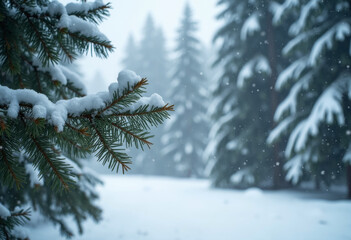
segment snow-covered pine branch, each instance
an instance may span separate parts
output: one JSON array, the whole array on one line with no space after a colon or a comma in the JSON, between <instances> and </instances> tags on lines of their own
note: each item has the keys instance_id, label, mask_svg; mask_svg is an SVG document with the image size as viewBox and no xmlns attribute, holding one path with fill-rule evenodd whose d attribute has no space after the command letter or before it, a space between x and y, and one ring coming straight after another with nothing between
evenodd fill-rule
<instances>
[{"instance_id":1,"label":"snow-covered pine branch","mask_svg":"<svg viewBox=\"0 0 351 240\"><path fill-rule=\"evenodd\" d=\"M278 140L283 134L287 132L287 130L290 126L296 119L296 117L294 116L289 116L283 120L272 130L268 136L267 141L268 144L271 144Z\"/></svg>"},{"instance_id":2,"label":"snow-covered pine branch","mask_svg":"<svg viewBox=\"0 0 351 240\"><path fill-rule=\"evenodd\" d=\"M287 172L285 179L292 182L293 184L297 184L303 174L304 168L305 168L305 164L310 160L312 156L312 151L310 147L309 149L308 149L301 153L297 154L286 162L284 166L284 170L288 171Z\"/></svg>"},{"instance_id":3,"label":"snow-covered pine branch","mask_svg":"<svg viewBox=\"0 0 351 240\"><path fill-rule=\"evenodd\" d=\"M256 32L260 31L261 27L260 26L258 13L253 13L250 17L246 19L246 20L243 24L241 31L240 37L242 41L245 41L248 37L249 36L253 35Z\"/></svg>"},{"instance_id":4,"label":"snow-covered pine branch","mask_svg":"<svg viewBox=\"0 0 351 240\"><path fill-rule=\"evenodd\" d=\"M302 76L300 80L293 85L288 95L278 106L276 110L274 115L274 119L275 121L279 121L282 117L284 113L289 112L290 115L294 115L296 112L296 110L299 98L299 94L305 90L309 87L309 83L313 77L312 73L307 73L303 76Z\"/></svg>"},{"instance_id":5,"label":"snow-covered pine branch","mask_svg":"<svg viewBox=\"0 0 351 240\"><path fill-rule=\"evenodd\" d=\"M307 1L307 3L301 7L301 9L299 17L297 21L292 24L289 30L289 33L293 35L296 35L300 33L306 27L308 19L309 18L312 16L311 12L315 10L318 10L320 4L322 4L323 0L309 0L311 1ZM297 5L297 3L294 4Z\"/></svg>"},{"instance_id":6,"label":"snow-covered pine branch","mask_svg":"<svg viewBox=\"0 0 351 240\"><path fill-rule=\"evenodd\" d=\"M289 138L285 153L288 158L292 155L293 151L297 153L303 150L306 146L307 141L309 137L312 137L317 135L319 131L319 125L324 122L328 124L332 124L335 119L337 123L342 126L345 123L344 114L341 104L343 94L348 94L349 88L350 88L351 76L350 74L341 74L341 76L326 89L324 91L315 103L310 114L306 119L302 120L292 132Z\"/></svg>"},{"instance_id":7,"label":"snow-covered pine branch","mask_svg":"<svg viewBox=\"0 0 351 240\"><path fill-rule=\"evenodd\" d=\"M246 79L251 79L249 78L253 77L255 72L260 74L264 73L268 75L272 74L271 73L271 68L268 61L266 57L259 55L260 56L256 56L245 64L241 69L238 75L237 84L238 87L241 88L244 86L244 83Z\"/></svg>"},{"instance_id":8,"label":"snow-covered pine branch","mask_svg":"<svg viewBox=\"0 0 351 240\"><path fill-rule=\"evenodd\" d=\"M12 34L13 30L11 30L6 39L11 49L18 49L27 50L38 58L44 66L54 63L58 63L63 56L71 62L77 56L86 52L90 49L94 50L96 55L102 57L106 57L109 52L113 51L113 46L106 36L98 30L97 24L103 17L108 15L110 4L105 4L98 0L93 3L79 3L64 5L57 1L49 1L40 5L34 5L30 2L24 2L20 4L16 1L11 1L5 4L12 10L5 13L5 18L14 23L14 27L21 31L19 35ZM19 63L20 59L16 58L9 53L5 53L4 63L9 65L10 71L18 71L20 66ZM52 35L57 36L56 42L53 40ZM17 54L23 54L20 50ZM16 24L20 22L23 24Z\"/></svg>"},{"instance_id":9,"label":"snow-covered pine branch","mask_svg":"<svg viewBox=\"0 0 351 240\"><path fill-rule=\"evenodd\" d=\"M299 0L286 0L281 4L280 4L276 2L272 2L270 6L271 13L273 14L273 23L276 24L280 23L282 20L282 18L286 12L298 6Z\"/></svg>"},{"instance_id":10,"label":"snow-covered pine branch","mask_svg":"<svg viewBox=\"0 0 351 240\"><path fill-rule=\"evenodd\" d=\"M112 83L109 87L109 91L86 96L84 97L65 100L60 100L54 103L49 100L46 95L38 93L32 90L23 89L13 90L4 86L0 86L0 107L5 110L6 116L13 118L17 118L22 109L31 110L26 114L29 118L31 116L35 119L46 119L48 123L56 127L58 131L63 131L66 122L69 117L78 117L86 112L91 112L92 117L101 110L108 106L117 98L122 96L124 92L129 91L135 87L136 90L146 84L142 79L133 72L127 70L120 72L117 83ZM139 108L147 105L149 111L152 107L161 108L166 105L159 95L154 95L150 98L141 98L122 111L114 114L122 114L130 111L134 112ZM68 72L64 67L59 66L56 68L50 68L50 73L62 81L66 81L66 78L61 70Z\"/></svg>"},{"instance_id":11,"label":"snow-covered pine branch","mask_svg":"<svg viewBox=\"0 0 351 240\"><path fill-rule=\"evenodd\" d=\"M317 39L314 44L310 53L308 62L310 66L315 66L322 55L323 50L327 47L330 51L334 45L334 41L338 41L340 42L344 41L347 37L351 36L351 25L350 27L351 18L349 18L349 19L341 21L337 23L333 26L326 32ZM351 56L351 47L350 45L349 52Z\"/></svg>"},{"instance_id":12,"label":"snow-covered pine branch","mask_svg":"<svg viewBox=\"0 0 351 240\"><path fill-rule=\"evenodd\" d=\"M283 86L285 86L288 82L289 80L294 79L298 79L301 75L303 71L307 68L307 59L306 57L302 57L295 61L286 68L280 73L276 82L275 89L277 90L281 90Z\"/></svg>"},{"instance_id":13,"label":"snow-covered pine branch","mask_svg":"<svg viewBox=\"0 0 351 240\"><path fill-rule=\"evenodd\" d=\"M72 237L73 233L65 219L72 217L76 223L80 234L82 230L82 222L88 218L98 221L101 217L101 211L94 203L98 196L94 189L95 185L101 182L79 162L91 154L95 154L97 160L108 166L112 170L122 168L123 172L130 168L131 158L125 153L125 148L151 146L149 128L163 123L173 109L173 105L165 104L159 95L154 94L149 97L143 97L147 80L130 71L122 71L118 76L118 81L110 85L108 91L95 94L88 95L76 67L72 62L76 58L90 51L100 57L105 57L113 50L113 46L104 34L100 32L97 26L109 12L111 4L105 4L101 1L73 3L65 5L57 1L46 0L40 1L20 1L8 0L0 2L0 175L2 203L10 211L14 205L19 209L34 207L35 212L47 221L59 226L61 233L67 237ZM25 235L18 235L16 225L22 225L29 215L24 209L6 215L0 222L0 238L15 238L26 239Z\"/></svg>"}]
</instances>

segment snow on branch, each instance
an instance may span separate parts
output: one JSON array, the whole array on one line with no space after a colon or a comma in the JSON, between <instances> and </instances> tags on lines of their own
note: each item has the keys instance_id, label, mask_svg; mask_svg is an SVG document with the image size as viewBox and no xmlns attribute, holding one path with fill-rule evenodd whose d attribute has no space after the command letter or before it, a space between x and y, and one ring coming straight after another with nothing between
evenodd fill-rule
<instances>
[{"instance_id":1,"label":"snow on branch","mask_svg":"<svg viewBox=\"0 0 351 240\"><path fill-rule=\"evenodd\" d=\"M210 139L214 139L217 134L218 136L218 134L223 126L224 125L228 122L230 121L239 114L238 110L234 111L232 111L232 112L221 117L212 127L210 131L209 136Z\"/></svg>"},{"instance_id":2,"label":"snow on branch","mask_svg":"<svg viewBox=\"0 0 351 240\"><path fill-rule=\"evenodd\" d=\"M216 154L215 152L218 146L222 140L228 133L227 129L223 129L223 126L227 126L226 124L238 115L238 111L233 111L221 117L212 127L210 131L209 136L210 141L203 153L204 159L209 159L212 154Z\"/></svg>"},{"instance_id":3,"label":"snow on branch","mask_svg":"<svg viewBox=\"0 0 351 240\"><path fill-rule=\"evenodd\" d=\"M111 103L116 95L120 95L129 87L135 86L142 81L141 77L137 75L133 72L128 70L124 70L118 74L117 83L112 83L109 88L109 92L101 92L94 95L90 95L83 97L66 100L61 100L54 103L49 100L46 95L38 93L32 90L24 89L14 90L0 85L0 107L7 110L7 116L11 118L17 118L21 107L25 107L32 110L32 114L34 119L42 118L47 120L51 124L56 127L58 131L62 131L66 121L69 116L77 117L86 112L96 112L107 107L109 103ZM148 105L147 109L149 110L156 107L162 107L166 104L159 95L155 94L148 98L142 98L129 107L124 107L122 111L132 111L143 106Z\"/></svg>"},{"instance_id":4,"label":"snow on branch","mask_svg":"<svg viewBox=\"0 0 351 240\"><path fill-rule=\"evenodd\" d=\"M64 5L57 1L50 1L37 5L32 3L32 1L23 1L20 3L17 1L11 1L12 7L11 14L21 18L21 24L13 26L19 29L19 34L12 37L9 44L14 46L20 52L28 51L40 59L43 64L47 66L53 63L57 63L62 59L62 55L71 61L78 55L85 53L90 49L94 50L95 54L100 57L107 57L108 53L113 51L114 47L105 35L99 31L97 25L103 18L109 14L108 10L111 8L110 4L105 4L101 1L96 1L92 3L80 3ZM11 54L6 54L9 59L9 67L12 72L18 72L20 60L15 58L11 58ZM30 35L31 43L27 38L28 32L26 28L30 29ZM33 42L37 47L33 49ZM11 23L10 25L5 27L11 27ZM54 40L55 36L58 39Z\"/></svg>"},{"instance_id":5,"label":"snow on branch","mask_svg":"<svg viewBox=\"0 0 351 240\"><path fill-rule=\"evenodd\" d=\"M66 84L71 83L75 88L79 89L81 94L85 95L88 93L87 92L86 88L78 74L71 70L67 67L61 64L54 64L47 66L43 66L41 62L38 58L33 58L33 66L38 68L38 70L49 73L54 81L58 81L59 82L63 85L68 85Z\"/></svg>"},{"instance_id":6,"label":"snow on branch","mask_svg":"<svg viewBox=\"0 0 351 240\"><path fill-rule=\"evenodd\" d=\"M57 1L49 3L47 9L43 9L43 11L47 11L51 16L60 15L60 19L56 26L59 28L66 28L70 32L75 33L77 32L85 36L92 37L96 37L102 41L109 42L108 38L102 33L98 29L96 25L86 21L83 19L74 15L79 12L88 14L88 12L94 9L102 7L106 5L101 1L97 1L90 3L71 3L65 6Z\"/></svg>"},{"instance_id":7,"label":"snow on branch","mask_svg":"<svg viewBox=\"0 0 351 240\"><path fill-rule=\"evenodd\" d=\"M296 119L297 118L293 115L288 117L279 123L270 133L267 139L267 143L270 144L271 144L277 140L279 140L278 139Z\"/></svg>"},{"instance_id":8,"label":"snow on branch","mask_svg":"<svg viewBox=\"0 0 351 240\"><path fill-rule=\"evenodd\" d=\"M351 35L351 28L350 23L343 21L340 22L336 24L320 37L314 44L311 51L308 62L311 66L315 66L322 53L322 51L326 48L331 49L333 46L334 35L337 41L344 41L346 37L347 37Z\"/></svg>"},{"instance_id":9,"label":"snow on branch","mask_svg":"<svg viewBox=\"0 0 351 240\"><path fill-rule=\"evenodd\" d=\"M33 164L29 163L26 163L25 166L25 170L26 172L29 176L30 181L30 185L32 188L36 186L43 186L43 179L39 177L40 175L39 169L34 167Z\"/></svg>"},{"instance_id":10,"label":"snow on branch","mask_svg":"<svg viewBox=\"0 0 351 240\"><path fill-rule=\"evenodd\" d=\"M287 84L287 82L291 79L298 79L303 71L306 69L307 65L307 59L306 57L302 57L294 62L292 64L279 74L275 87L276 90L280 90L283 86Z\"/></svg>"},{"instance_id":11,"label":"snow on branch","mask_svg":"<svg viewBox=\"0 0 351 240\"><path fill-rule=\"evenodd\" d=\"M301 10L299 19L293 24L291 26L289 30L289 33L293 35L297 35L298 34L304 29L307 24L307 19L312 15L311 12L319 7L318 5L324 1L322 0L309 0L307 4L303 6Z\"/></svg>"},{"instance_id":12,"label":"snow on branch","mask_svg":"<svg viewBox=\"0 0 351 240\"><path fill-rule=\"evenodd\" d=\"M102 9L105 10L110 7L109 4L104 4L102 0L97 0L94 2L70 3L65 6L61 3L57 1L53 1L49 3L46 7L40 8L37 6L33 8L29 6L24 5L23 9L30 13L34 15L40 15L45 14L54 17L54 16L59 17L59 21L55 27L62 28L67 28L71 32L79 32L85 36L96 37L103 41L109 42L108 38L104 34L100 32L95 24L85 21L84 13L86 15L90 12L95 10L97 11ZM108 13L102 13L106 15ZM80 14L76 16L79 12Z\"/></svg>"},{"instance_id":13,"label":"snow on branch","mask_svg":"<svg viewBox=\"0 0 351 240\"><path fill-rule=\"evenodd\" d=\"M8 216L9 218L11 215L10 211L3 205L0 203L0 217L1 219L5 219L6 220Z\"/></svg>"},{"instance_id":14,"label":"snow on branch","mask_svg":"<svg viewBox=\"0 0 351 240\"><path fill-rule=\"evenodd\" d=\"M253 174L252 173L251 169L243 169L236 172L230 177L230 181L235 184L238 184L243 182L249 184L253 184L255 182L255 178Z\"/></svg>"},{"instance_id":15,"label":"snow on branch","mask_svg":"<svg viewBox=\"0 0 351 240\"><path fill-rule=\"evenodd\" d=\"M288 171L285 177L285 178L287 181L291 181L293 184L297 184L299 180L303 173L303 168L306 162L310 159L311 155L311 149L309 149L304 152L296 155L287 162L284 166L284 170Z\"/></svg>"},{"instance_id":16,"label":"snow on branch","mask_svg":"<svg viewBox=\"0 0 351 240\"><path fill-rule=\"evenodd\" d=\"M285 112L290 111L290 115L296 113L297 102L299 93L303 90L307 89L309 85L309 83L312 78L312 73L308 73L305 75L296 83L294 85L291 89L288 95L278 106L274 115L274 120L277 121L282 117Z\"/></svg>"},{"instance_id":17,"label":"snow on branch","mask_svg":"<svg viewBox=\"0 0 351 240\"><path fill-rule=\"evenodd\" d=\"M249 78L253 77L255 71L259 73L264 73L271 74L271 68L267 59L263 56L256 56L244 65L241 69L238 75L237 86L241 89L244 85L244 81Z\"/></svg>"},{"instance_id":18,"label":"snow on branch","mask_svg":"<svg viewBox=\"0 0 351 240\"><path fill-rule=\"evenodd\" d=\"M97 9L103 8L105 5L102 0L97 0L93 2L71 3L68 3L65 8L66 8L68 14L72 14L80 12L83 13L88 14L88 13Z\"/></svg>"},{"instance_id":19,"label":"snow on branch","mask_svg":"<svg viewBox=\"0 0 351 240\"><path fill-rule=\"evenodd\" d=\"M299 0L286 0L284 3L280 4L276 2L273 2L270 7L270 9L273 15L273 23L276 24L280 22L284 14L290 9L298 6L299 2Z\"/></svg>"},{"instance_id":20,"label":"snow on branch","mask_svg":"<svg viewBox=\"0 0 351 240\"><path fill-rule=\"evenodd\" d=\"M85 36L92 37L98 37L99 40L107 42L109 41L107 37L102 33L98 30L97 26L82 19L76 16L72 15L68 15L67 13L63 13L58 24L57 25L58 28L64 28L68 29L68 31L73 33L77 33L77 32Z\"/></svg>"},{"instance_id":21,"label":"snow on branch","mask_svg":"<svg viewBox=\"0 0 351 240\"><path fill-rule=\"evenodd\" d=\"M244 41L248 38L247 37L252 35L256 32L260 30L260 26L259 22L258 15L257 13L253 13L248 19L247 18L243 25L241 31L240 37L242 41Z\"/></svg>"},{"instance_id":22,"label":"snow on branch","mask_svg":"<svg viewBox=\"0 0 351 240\"><path fill-rule=\"evenodd\" d=\"M326 89L318 99L314 105L312 110L309 116L305 120L301 121L299 125L293 130L289 138L285 153L286 157L290 157L293 151L298 152L304 149L309 136L316 136L319 131L319 126L323 121L329 124L333 124L334 117L339 125L343 125L345 122L343 110L341 104L343 94L347 91L350 84L351 77L349 74L340 76L337 80Z\"/></svg>"},{"instance_id":23,"label":"snow on branch","mask_svg":"<svg viewBox=\"0 0 351 240\"><path fill-rule=\"evenodd\" d=\"M344 156L343 159L344 162L350 164L351 166L351 143L346 151Z\"/></svg>"}]
</instances>

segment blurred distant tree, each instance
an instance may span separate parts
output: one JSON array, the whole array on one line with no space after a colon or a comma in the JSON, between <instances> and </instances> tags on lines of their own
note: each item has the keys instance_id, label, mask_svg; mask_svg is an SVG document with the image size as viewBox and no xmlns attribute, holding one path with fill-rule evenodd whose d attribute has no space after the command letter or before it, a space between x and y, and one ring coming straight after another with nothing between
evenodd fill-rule
<instances>
[{"instance_id":1,"label":"blurred distant tree","mask_svg":"<svg viewBox=\"0 0 351 240\"><path fill-rule=\"evenodd\" d=\"M278 144L267 145L266 140L270 131L274 126L273 116L279 100L279 96L273 89L279 71L284 63L280 56L281 48L286 39L286 35L282 28L274 27L272 23L272 16L270 12L270 5L271 1L261 0L246 1L242 0L221 0L217 3L224 8L217 18L225 21L224 25L220 28L215 36L214 41L219 42L218 58L215 64L223 67L223 73L219 80L214 93L215 98L212 103L210 111L214 117L215 121L210 132L210 140L205 154L208 158L211 154L215 157L207 164L212 170L212 177L216 186L227 186L244 187L255 186L279 188L285 186L284 175L282 168L283 154Z\"/></svg>"},{"instance_id":2,"label":"blurred distant tree","mask_svg":"<svg viewBox=\"0 0 351 240\"><path fill-rule=\"evenodd\" d=\"M168 76L168 64L166 48L165 40L164 38L162 29L156 26L155 25L152 15L148 14L143 31L142 39L139 44L138 50L139 58L138 62L138 66L140 66L140 74L147 74L148 78L152 79L152 88L150 88L150 91L163 92L167 90L169 85Z\"/></svg>"},{"instance_id":3,"label":"blurred distant tree","mask_svg":"<svg viewBox=\"0 0 351 240\"><path fill-rule=\"evenodd\" d=\"M101 211L93 202L98 196L94 189L95 185L100 182L81 162L88 154L93 153L103 165L107 164L109 169L127 171L131 162L130 158L123 149L132 146L141 147L150 146L148 128L162 123L168 116L173 107L165 104L160 96L142 97L147 80L130 71L122 71L118 77L118 82L110 84L109 91L87 96L85 88L74 66L70 65L75 58L90 51L101 57L105 57L114 49L108 39L98 30L97 25L107 14L111 4L105 4L101 1L74 3L64 5L56 1L5 0L0 2L0 229L0 239L28 239L19 227L29 219L31 208L46 220L60 227L61 233L67 237L72 237L73 233L66 221L69 217L77 223L79 233L83 233L82 222L88 218L98 221L101 217Z\"/></svg>"},{"instance_id":4,"label":"blurred distant tree","mask_svg":"<svg viewBox=\"0 0 351 240\"><path fill-rule=\"evenodd\" d=\"M179 176L198 177L203 176L204 167L203 152L206 145L209 126L206 107L209 103L206 87L208 87L202 70L200 42L195 36L197 29L197 23L193 20L192 11L189 5L186 5L180 27L178 31L177 44L175 52L177 57L176 60L175 71L172 78L170 97L177 107L177 112L166 127L166 132L162 138L164 146L162 152L164 156L163 160L168 164L169 174Z\"/></svg>"},{"instance_id":5,"label":"blurred distant tree","mask_svg":"<svg viewBox=\"0 0 351 240\"><path fill-rule=\"evenodd\" d=\"M287 96L280 104L275 114L275 120L281 122L271 134L269 141L273 142L278 140L281 136L288 135L289 139L286 146L285 155L289 160L284 167L287 171L287 179L296 184L303 178L315 179L317 188L322 183L329 185L347 174L349 194L351 199L351 114L350 110L351 106L351 57L350 39L351 33L351 2L346 0L326 1L315 0L311 1L304 0L300 1L285 0L282 4L273 4L274 23L278 25L292 18L288 29L291 39L284 47L283 54L292 61L280 74L275 87L279 90L289 89Z\"/></svg>"},{"instance_id":6,"label":"blurred distant tree","mask_svg":"<svg viewBox=\"0 0 351 240\"><path fill-rule=\"evenodd\" d=\"M137 72L140 68L140 57L138 49L140 49L139 48L133 36L134 35L130 35L128 39L127 45L125 51L125 56L122 62L123 66L128 69L132 69Z\"/></svg>"}]
</instances>

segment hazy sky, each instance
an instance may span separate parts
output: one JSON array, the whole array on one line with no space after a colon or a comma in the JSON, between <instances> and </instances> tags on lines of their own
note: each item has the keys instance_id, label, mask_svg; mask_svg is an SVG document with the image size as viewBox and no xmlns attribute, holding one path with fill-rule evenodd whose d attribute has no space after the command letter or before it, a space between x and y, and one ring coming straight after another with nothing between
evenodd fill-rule
<instances>
[{"instance_id":1,"label":"hazy sky","mask_svg":"<svg viewBox=\"0 0 351 240\"><path fill-rule=\"evenodd\" d=\"M88 57L79 61L81 71L84 75L84 80L87 84L89 93L100 91L106 91L109 83L115 81L119 71L122 70L121 60L124 54L124 49L126 45L129 34L132 33L136 39L139 39L146 17L150 13L153 15L155 23L163 29L168 45L168 50L172 50L174 42L176 31L183 13L183 8L187 1L185 0L112 0L112 5L113 9L110 12L111 15L100 25L100 29L112 42L116 49L107 59L101 59ZM216 5L216 0L188 0L193 10L194 17L198 22L199 31L197 35L202 42L207 45L211 43L213 35L219 25L215 20L215 16L218 12ZM100 77L95 74L99 71Z\"/></svg>"}]
</instances>

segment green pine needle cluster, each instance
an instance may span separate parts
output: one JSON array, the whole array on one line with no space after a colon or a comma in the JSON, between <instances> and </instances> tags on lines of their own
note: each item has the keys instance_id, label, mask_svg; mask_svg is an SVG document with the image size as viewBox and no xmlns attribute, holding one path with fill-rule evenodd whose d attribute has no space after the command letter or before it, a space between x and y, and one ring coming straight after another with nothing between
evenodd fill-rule
<instances>
[{"instance_id":1,"label":"green pine needle cluster","mask_svg":"<svg viewBox=\"0 0 351 240\"><path fill-rule=\"evenodd\" d=\"M2 228L0 228L0 239L10 239L10 235L8 233L16 226L25 224L29 219L30 213L30 209L22 210L23 209L16 211L15 211L5 220L2 218L0 218L0 226L2 226Z\"/></svg>"}]
</instances>

